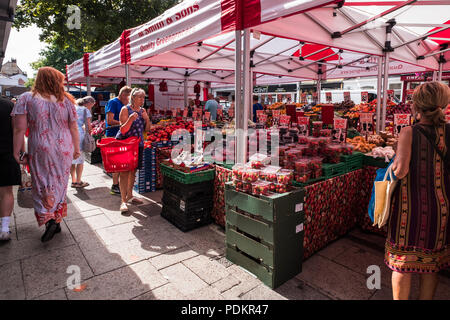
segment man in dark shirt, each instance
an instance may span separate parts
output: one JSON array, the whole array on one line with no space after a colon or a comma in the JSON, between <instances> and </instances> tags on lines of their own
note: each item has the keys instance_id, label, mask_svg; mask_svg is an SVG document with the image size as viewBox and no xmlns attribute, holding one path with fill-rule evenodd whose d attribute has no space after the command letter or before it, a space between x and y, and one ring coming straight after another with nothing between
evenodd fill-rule
<instances>
[{"instance_id":1,"label":"man in dark shirt","mask_svg":"<svg viewBox=\"0 0 450 320\"><path fill-rule=\"evenodd\" d=\"M253 122L256 123L257 121L257 110L262 110L264 109L262 105L258 102L258 96L254 96L253 99L254 104L253 105Z\"/></svg>"},{"instance_id":2,"label":"man in dark shirt","mask_svg":"<svg viewBox=\"0 0 450 320\"><path fill-rule=\"evenodd\" d=\"M119 130L120 124L119 117L122 107L128 105L130 97L131 92L131 88L127 86L123 86L120 90L118 97L109 100L105 108L106 118L106 136L115 138ZM111 188L111 194L120 194L119 181L119 173L113 173L113 184Z\"/></svg>"},{"instance_id":3,"label":"man in dark shirt","mask_svg":"<svg viewBox=\"0 0 450 320\"><path fill-rule=\"evenodd\" d=\"M14 105L12 102L4 98L0 98L0 218L1 222L0 237L0 241L9 241L11 232L9 231L10 217L14 206L13 185L21 185L21 176L19 164L16 161L13 156L13 124L11 115Z\"/></svg>"}]
</instances>

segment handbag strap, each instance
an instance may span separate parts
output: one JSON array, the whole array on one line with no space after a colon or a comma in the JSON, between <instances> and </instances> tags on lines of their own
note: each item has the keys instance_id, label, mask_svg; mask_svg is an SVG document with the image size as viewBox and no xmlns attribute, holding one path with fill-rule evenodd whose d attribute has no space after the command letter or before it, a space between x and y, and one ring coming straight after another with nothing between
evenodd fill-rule
<instances>
[{"instance_id":1,"label":"handbag strap","mask_svg":"<svg viewBox=\"0 0 450 320\"><path fill-rule=\"evenodd\" d=\"M417 127L418 131L423 134L434 148L437 153L441 158L445 165L448 170L450 170L450 165L449 161L445 161L445 157L444 153L440 150L438 146L433 140L429 133L424 130L419 124Z\"/></svg>"}]
</instances>

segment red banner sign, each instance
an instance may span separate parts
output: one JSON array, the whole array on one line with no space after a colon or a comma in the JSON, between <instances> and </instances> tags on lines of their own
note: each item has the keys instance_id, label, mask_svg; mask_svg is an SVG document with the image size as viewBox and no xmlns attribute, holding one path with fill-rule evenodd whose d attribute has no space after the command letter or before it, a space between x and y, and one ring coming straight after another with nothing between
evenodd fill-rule
<instances>
[{"instance_id":1,"label":"red banner sign","mask_svg":"<svg viewBox=\"0 0 450 320\"><path fill-rule=\"evenodd\" d=\"M362 134L368 136L366 135L370 134L374 132L374 123L373 119L374 113L360 113L360 129Z\"/></svg>"},{"instance_id":2,"label":"red banner sign","mask_svg":"<svg viewBox=\"0 0 450 320\"><path fill-rule=\"evenodd\" d=\"M280 118L280 125L287 126L291 123L290 122L291 116L289 115L281 115Z\"/></svg>"},{"instance_id":3,"label":"red banner sign","mask_svg":"<svg viewBox=\"0 0 450 320\"><path fill-rule=\"evenodd\" d=\"M299 134L306 136L310 135L309 134L310 122L310 118L308 117L298 117L297 119L299 130Z\"/></svg>"},{"instance_id":4,"label":"red banner sign","mask_svg":"<svg viewBox=\"0 0 450 320\"><path fill-rule=\"evenodd\" d=\"M394 90L387 90L387 93L388 99L392 101L394 96Z\"/></svg>"},{"instance_id":5,"label":"red banner sign","mask_svg":"<svg viewBox=\"0 0 450 320\"><path fill-rule=\"evenodd\" d=\"M414 90L407 90L406 93L406 101L412 101L412 97L414 92Z\"/></svg>"},{"instance_id":6,"label":"red banner sign","mask_svg":"<svg viewBox=\"0 0 450 320\"><path fill-rule=\"evenodd\" d=\"M366 102L367 104L368 100L368 92L361 92L361 100L362 102Z\"/></svg>"},{"instance_id":7,"label":"red banner sign","mask_svg":"<svg viewBox=\"0 0 450 320\"><path fill-rule=\"evenodd\" d=\"M272 117L276 119L279 119L281 114L281 111L279 110L273 110L272 113Z\"/></svg>"},{"instance_id":8,"label":"red banner sign","mask_svg":"<svg viewBox=\"0 0 450 320\"><path fill-rule=\"evenodd\" d=\"M344 143L346 142L347 134L347 119L334 119L333 139L335 142Z\"/></svg>"},{"instance_id":9,"label":"red banner sign","mask_svg":"<svg viewBox=\"0 0 450 320\"><path fill-rule=\"evenodd\" d=\"M394 135L398 135L403 127L410 126L411 124L411 115L409 114L394 114Z\"/></svg>"}]
</instances>

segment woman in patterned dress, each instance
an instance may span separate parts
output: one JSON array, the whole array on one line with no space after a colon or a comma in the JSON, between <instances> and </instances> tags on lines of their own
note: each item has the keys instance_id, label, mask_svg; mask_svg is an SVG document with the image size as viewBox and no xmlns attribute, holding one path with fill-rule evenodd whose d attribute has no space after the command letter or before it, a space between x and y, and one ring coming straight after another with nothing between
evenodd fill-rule
<instances>
[{"instance_id":1,"label":"woman in patterned dress","mask_svg":"<svg viewBox=\"0 0 450 320\"><path fill-rule=\"evenodd\" d=\"M55 234L61 231L60 223L67 213L66 193L72 160L80 157L80 148L75 101L71 95L64 91L64 75L56 69L49 67L41 67L38 72L32 92L26 92L20 96L11 114L15 120L13 156L19 164L29 163L32 182L32 191L35 214L39 226L46 224L46 229L41 239L42 243L51 240ZM20 152L24 142L24 134L29 127L28 148L28 155L21 161Z\"/></svg>"},{"instance_id":2,"label":"woman in patterned dress","mask_svg":"<svg viewBox=\"0 0 450 320\"><path fill-rule=\"evenodd\" d=\"M428 82L417 88L413 95L413 111L415 118L420 120L415 126L402 128L399 138L397 154L393 167L395 175L400 179L394 192L388 227L388 233L385 249L385 261L387 265L393 272L392 279L393 299L409 299L412 273L419 273L421 277L420 294L419 299L432 299L436 290L438 279L437 273L450 265L450 252L449 247L450 229L448 223L450 204L450 124L446 124L443 112L450 100L450 89L442 83L436 82Z\"/></svg>"},{"instance_id":3,"label":"woman in patterned dress","mask_svg":"<svg viewBox=\"0 0 450 320\"><path fill-rule=\"evenodd\" d=\"M131 93L130 98L130 105L122 107L119 117L120 121L120 129L116 136L116 139L125 139L131 137L140 137L139 152L139 160L138 169L141 169L144 143L143 131L150 131L151 127L149 116L146 111L142 107L145 100L145 90L134 88ZM120 208L120 212L127 212L128 210L127 203L142 204L142 200L133 196L133 188L135 180L136 170L124 172L121 172L119 177L122 202Z\"/></svg>"}]
</instances>

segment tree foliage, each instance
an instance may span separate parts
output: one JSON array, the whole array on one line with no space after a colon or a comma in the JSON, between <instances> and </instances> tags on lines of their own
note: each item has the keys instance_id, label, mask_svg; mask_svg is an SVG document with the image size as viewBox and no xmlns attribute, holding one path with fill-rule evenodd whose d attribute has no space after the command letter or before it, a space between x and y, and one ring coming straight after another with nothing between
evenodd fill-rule
<instances>
[{"instance_id":1,"label":"tree foliage","mask_svg":"<svg viewBox=\"0 0 450 320\"><path fill-rule=\"evenodd\" d=\"M43 1L37 0L22 0L21 4L17 6L14 27L18 29L35 24L42 30L40 40L54 45L61 50L73 50L77 52L90 52L95 51L119 38L123 30L137 26L147 22L160 15L166 10L179 2L179 0L47 0ZM71 14L66 11L71 4L80 8L81 28L72 30L67 27L67 22Z\"/></svg>"},{"instance_id":2,"label":"tree foliage","mask_svg":"<svg viewBox=\"0 0 450 320\"><path fill-rule=\"evenodd\" d=\"M51 66L65 74L66 72L66 65L70 64L81 57L84 51L71 47L67 47L61 50L54 42L47 47L40 52L41 58L37 61L31 63L31 67L35 70L41 67L46 66Z\"/></svg>"}]
</instances>

